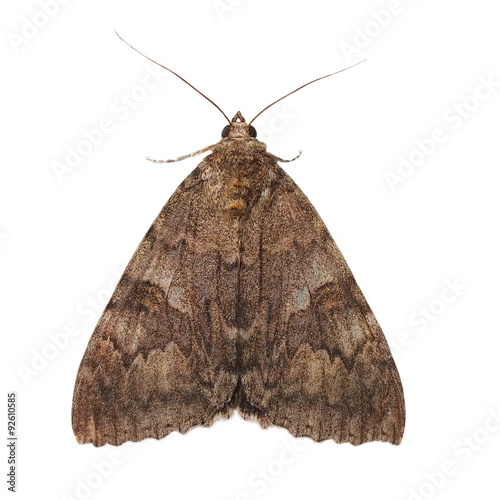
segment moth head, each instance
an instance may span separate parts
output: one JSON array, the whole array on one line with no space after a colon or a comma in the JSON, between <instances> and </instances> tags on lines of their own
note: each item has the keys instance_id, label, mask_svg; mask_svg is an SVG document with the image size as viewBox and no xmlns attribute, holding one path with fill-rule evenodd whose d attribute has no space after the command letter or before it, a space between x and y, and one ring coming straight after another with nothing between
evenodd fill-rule
<instances>
[{"instance_id":1,"label":"moth head","mask_svg":"<svg viewBox=\"0 0 500 500\"><path fill-rule=\"evenodd\" d=\"M251 125L247 124L242 114L238 111L229 124L224 127L221 134L222 138L237 139L241 139L256 138L257 134L256 129Z\"/></svg>"}]
</instances>

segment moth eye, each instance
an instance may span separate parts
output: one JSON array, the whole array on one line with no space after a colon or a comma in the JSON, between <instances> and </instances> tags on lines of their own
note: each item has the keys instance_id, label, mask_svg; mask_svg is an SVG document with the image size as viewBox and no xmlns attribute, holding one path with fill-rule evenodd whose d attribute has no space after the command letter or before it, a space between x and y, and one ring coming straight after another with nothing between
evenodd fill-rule
<instances>
[{"instance_id":1,"label":"moth eye","mask_svg":"<svg viewBox=\"0 0 500 500\"><path fill-rule=\"evenodd\" d=\"M255 128L251 125L250 124L249 131L249 135L254 138L257 137L257 132Z\"/></svg>"},{"instance_id":2,"label":"moth eye","mask_svg":"<svg viewBox=\"0 0 500 500\"><path fill-rule=\"evenodd\" d=\"M228 136L230 131L230 125L226 125L223 129L221 134L222 138L224 138Z\"/></svg>"}]
</instances>

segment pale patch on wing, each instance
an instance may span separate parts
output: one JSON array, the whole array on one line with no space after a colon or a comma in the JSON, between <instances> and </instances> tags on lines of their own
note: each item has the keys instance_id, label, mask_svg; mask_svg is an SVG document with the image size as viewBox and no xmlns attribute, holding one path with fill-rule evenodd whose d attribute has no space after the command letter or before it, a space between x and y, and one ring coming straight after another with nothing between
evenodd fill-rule
<instances>
[{"instance_id":1,"label":"pale patch on wing","mask_svg":"<svg viewBox=\"0 0 500 500\"><path fill-rule=\"evenodd\" d=\"M156 393L169 394L176 391L183 391L187 392L191 390L191 386L194 377L189 367L189 360L183 356L177 345L171 341L163 350L156 349L149 352L146 361L141 353L136 357L128 374L129 383L135 386L136 394L146 401ZM146 377L148 381L147 385L143 382Z\"/></svg>"},{"instance_id":2,"label":"pale patch on wing","mask_svg":"<svg viewBox=\"0 0 500 500\"><path fill-rule=\"evenodd\" d=\"M369 330L364 322L360 318L359 312L356 311L349 307L343 312L343 316L345 316L340 323L340 327L336 333L336 340L340 345L343 352L349 357L353 356L358 347L365 342L370 334Z\"/></svg>"},{"instance_id":3,"label":"pale patch on wing","mask_svg":"<svg viewBox=\"0 0 500 500\"><path fill-rule=\"evenodd\" d=\"M229 339L233 340L237 338L238 334L238 328L233 326L229 326L225 324L224 323L223 332L224 330L224 335Z\"/></svg>"},{"instance_id":4,"label":"pale patch on wing","mask_svg":"<svg viewBox=\"0 0 500 500\"><path fill-rule=\"evenodd\" d=\"M182 312L186 313L190 311L188 300L186 300L185 295L183 289L179 287L174 286L170 288L168 295L168 302L170 306Z\"/></svg>"},{"instance_id":5,"label":"pale patch on wing","mask_svg":"<svg viewBox=\"0 0 500 500\"><path fill-rule=\"evenodd\" d=\"M168 290L172 280L175 273L175 269L170 269L166 264L161 267L159 266L155 268L154 266L150 267L144 276L144 279L152 282L164 290Z\"/></svg>"},{"instance_id":6,"label":"pale patch on wing","mask_svg":"<svg viewBox=\"0 0 500 500\"><path fill-rule=\"evenodd\" d=\"M309 307L310 303L310 296L308 291L307 288L304 288L299 290L295 290L293 293L293 300L294 304L299 310L303 310Z\"/></svg>"},{"instance_id":7,"label":"pale patch on wing","mask_svg":"<svg viewBox=\"0 0 500 500\"><path fill-rule=\"evenodd\" d=\"M334 279L332 275L329 271L328 268L322 260L321 260L319 255L316 255L312 263L311 268L311 274L309 280L309 285L312 291L313 291L325 284L330 282Z\"/></svg>"}]
</instances>

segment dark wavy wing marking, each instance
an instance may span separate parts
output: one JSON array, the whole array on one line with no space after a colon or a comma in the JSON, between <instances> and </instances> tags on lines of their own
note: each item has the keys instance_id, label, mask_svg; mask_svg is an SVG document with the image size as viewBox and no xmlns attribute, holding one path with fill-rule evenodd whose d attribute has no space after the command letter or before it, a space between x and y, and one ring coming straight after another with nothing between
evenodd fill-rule
<instances>
[{"instance_id":1,"label":"dark wavy wing marking","mask_svg":"<svg viewBox=\"0 0 500 500\"><path fill-rule=\"evenodd\" d=\"M257 418L263 426L276 425L284 427L297 436L309 436L318 441L330 438L338 442L350 442L356 445L369 441L379 440L399 444L404 430L405 412L402 385L384 335L344 259L317 213L305 196L283 170L278 169L276 185L268 208L258 224L261 230L244 229L241 283L247 313L245 341L242 347L241 411L246 418ZM254 277L259 277L257 288Z\"/></svg>"},{"instance_id":2,"label":"dark wavy wing marking","mask_svg":"<svg viewBox=\"0 0 500 500\"><path fill-rule=\"evenodd\" d=\"M199 166L181 185L164 207L136 251L125 271L91 338L79 370L74 393L72 419L74 432L80 443L91 442L98 446L108 443L117 445L127 441L137 441L149 437L160 438L175 430L183 432L194 426L208 426L218 417L230 416L229 404L237 383L235 369L234 298L236 294L237 267L232 261L236 251L236 237L230 228L221 228L222 220L210 212L200 183L204 183ZM221 242L220 233L226 235Z\"/></svg>"}]
</instances>

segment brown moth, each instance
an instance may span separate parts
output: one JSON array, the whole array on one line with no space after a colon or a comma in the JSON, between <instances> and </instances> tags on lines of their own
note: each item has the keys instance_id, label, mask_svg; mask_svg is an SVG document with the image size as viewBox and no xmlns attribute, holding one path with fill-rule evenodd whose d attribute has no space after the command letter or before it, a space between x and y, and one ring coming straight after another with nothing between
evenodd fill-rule
<instances>
[{"instance_id":1,"label":"brown moth","mask_svg":"<svg viewBox=\"0 0 500 500\"><path fill-rule=\"evenodd\" d=\"M71 420L78 443L92 443L97 446L164 437L174 430L183 433L196 426L210 426L216 419L229 417L236 409L246 419L256 420L264 427L275 425L288 429L294 436L308 436L317 441L329 439L358 445L372 440L400 444L406 418L401 380L382 331L344 259L314 207L278 163L283 160L266 151L266 145L257 139L255 130L238 112L224 129L221 141L196 153L212 151L174 192L145 236L125 270L91 338L77 375Z\"/></svg>"}]
</instances>

